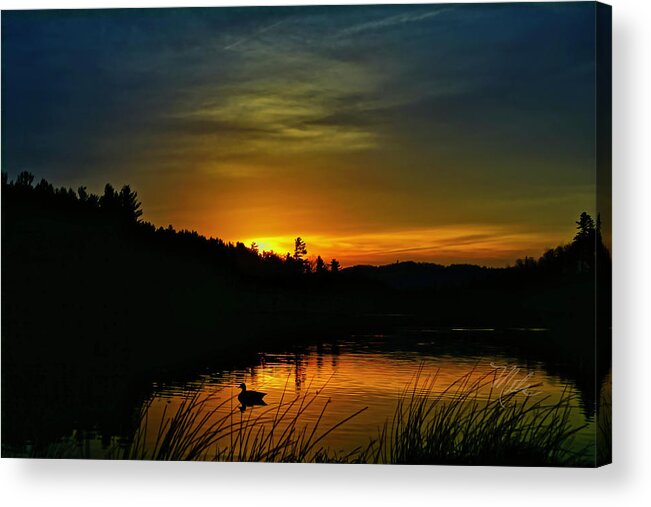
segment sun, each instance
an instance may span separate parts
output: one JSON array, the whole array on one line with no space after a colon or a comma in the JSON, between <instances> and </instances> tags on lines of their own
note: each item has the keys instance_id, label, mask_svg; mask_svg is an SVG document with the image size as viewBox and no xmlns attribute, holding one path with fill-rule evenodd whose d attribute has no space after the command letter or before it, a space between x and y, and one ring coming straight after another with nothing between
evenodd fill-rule
<instances>
[{"instance_id":1,"label":"sun","mask_svg":"<svg viewBox=\"0 0 651 507\"><path fill-rule=\"evenodd\" d=\"M289 245L291 244L291 241L284 238L270 238L253 238L245 240L244 244L249 247L254 243L256 244L259 252L267 251L276 253L278 255L284 255L285 253L290 251Z\"/></svg>"}]
</instances>

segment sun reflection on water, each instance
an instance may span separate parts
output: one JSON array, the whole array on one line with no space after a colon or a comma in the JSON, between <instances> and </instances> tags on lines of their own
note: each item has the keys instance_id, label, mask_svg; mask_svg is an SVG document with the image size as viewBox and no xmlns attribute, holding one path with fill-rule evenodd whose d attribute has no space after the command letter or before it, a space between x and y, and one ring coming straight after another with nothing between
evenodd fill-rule
<instances>
[{"instance_id":1,"label":"sun reflection on water","mask_svg":"<svg viewBox=\"0 0 651 507\"><path fill-rule=\"evenodd\" d=\"M253 420L264 410L274 412L297 398L314 396L318 399L301 414L301 424L310 427L319 421L319 428L328 429L363 408L367 409L324 438L321 444L336 452L349 452L377 437L380 427L393 416L398 400L413 388L416 375L424 379L434 379L428 387L428 393L416 392L418 396L444 395L446 399L454 400L454 390L446 393L450 386L466 375L473 381L491 373L495 379L479 390L477 400L506 395L517 390L516 399L527 397L545 398L550 404L559 401L564 394L572 396L570 416L572 426L587 425L576 437L576 446L590 445L594 437L594 422L585 416L578 391L572 384L546 372L542 364L522 364L518 360L500 355L479 356L427 352L429 342L416 342L407 347L381 347L383 336L370 336L364 341L344 342L310 347L298 353L261 353L260 364L252 367L229 371L217 371L204 375L192 383L158 387L147 413L147 430L151 446L162 418L174 413L188 393L198 389L200 399L207 400L205 410L213 411L212 418L232 417L235 424ZM267 407L251 407L242 412L237 411L238 384L245 382L249 389L266 392ZM297 410L298 403L289 410Z\"/></svg>"}]
</instances>

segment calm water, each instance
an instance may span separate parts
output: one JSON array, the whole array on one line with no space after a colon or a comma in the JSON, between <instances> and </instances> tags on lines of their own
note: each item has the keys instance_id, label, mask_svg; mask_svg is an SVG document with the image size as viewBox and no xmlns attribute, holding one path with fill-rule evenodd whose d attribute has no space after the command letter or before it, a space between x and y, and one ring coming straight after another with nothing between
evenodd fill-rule
<instances>
[{"instance_id":1,"label":"calm water","mask_svg":"<svg viewBox=\"0 0 651 507\"><path fill-rule=\"evenodd\" d=\"M570 396L570 424L574 427L585 426L575 437L572 449L593 451L596 426L594 419L595 400L591 385L582 380L576 364L562 364L563 358L547 354L540 360L540 345L546 343L546 331L538 329L511 330L506 342L500 338L500 333L490 329L426 329L418 328L383 334L350 336L346 339L279 352L259 351L257 364L245 368L226 370L199 364L192 381L152 383L146 391L150 393L140 411L145 414L137 433L145 455L155 448L158 429L167 424L183 402L193 396L204 403L199 417L206 417L203 428L222 420L236 428L256 420L255 431L271 429L269 419L287 411L277 430L282 431L300 408L302 412L296 429L307 428L308 435L319 420L316 437L362 409L361 413L344 423L322 439L319 445L340 456L365 445L378 436L379 429L393 417L398 402L408 390L413 389L416 375L420 374L420 384L434 379L427 394L417 390L417 396L437 396L467 374L474 380L492 372L497 380L492 386L489 382L479 393L479 399L495 398L526 386L537 385L514 396L516 400L531 403L545 397L550 405L565 396ZM92 426L80 426L61 442L62 454L55 448L53 455L96 458L119 457L115 450L127 447L134 430L134 416L139 407L131 405L133 409L117 413L108 421L91 421ZM242 381L252 390L266 392L266 406L249 407L240 412L237 397ZM75 455L66 454L71 442L84 447ZM210 459L219 448L213 446L203 458ZM216 444L222 447L233 444L228 437ZM453 391L445 394L446 402L453 402ZM187 429L195 429L198 425L192 422ZM44 422L49 428L51 418Z\"/></svg>"},{"instance_id":2,"label":"calm water","mask_svg":"<svg viewBox=\"0 0 651 507\"><path fill-rule=\"evenodd\" d=\"M190 393L199 391L199 398L206 401L204 412L209 413L211 422L227 417L233 424L243 424L265 414L276 414L281 404L281 412L289 407L287 419L291 419L302 402L288 405L297 398L304 403L316 397L300 419L299 428L308 426L308 433L321 416L316 436L361 409L366 409L325 437L320 443L336 453L345 453L365 444L378 435L378 430L393 414L397 403L407 388L413 387L415 376L420 368L422 380L435 378L432 394L440 393L469 372L475 378L497 370L497 382L493 387L493 396L528 385L541 384L516 396L521 400L526 396L536 397L549 396L549 403L559 400L563 394L571 396L571 425L587 425L577 436L575 443L577 449L593 445L595 425L582 401L581 394L573 382L550 373L541 362L528 362L499 353L489 347L481 347L482 353L470 353L466 350L451 351L448 339L461 330L448 330L444 346L439 332L422 330L408 335L392 336L377 335L355 336L335 344L308 347L289 353L260 353L260 365L228 371L209 371L190 383L155 385L146 420L147 446L154 446L157 430ZM244 412L238 411L237 386L243 381L249 389L266 392L267 407L249 407ZM521 330L522 339L530 339L538 330ZM489 385L481 391L481 396L488 397L490 390ZM490 338L491 330L476 331Z\"/></svg>"}]
</instances>

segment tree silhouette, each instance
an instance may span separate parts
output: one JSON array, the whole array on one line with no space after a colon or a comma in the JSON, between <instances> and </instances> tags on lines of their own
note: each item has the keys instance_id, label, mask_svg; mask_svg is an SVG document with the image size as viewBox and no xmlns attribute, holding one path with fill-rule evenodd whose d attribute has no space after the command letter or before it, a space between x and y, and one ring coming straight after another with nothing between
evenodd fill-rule
<instances>
[{"instance_id":1,"label":"tree silhouette","mask_svg":"<svg viewBox=\"0 0 651 507\"><path fill-rule=\"evenodd\" d=\"M40 179L42 180L35 186L35 190L40 193L43 194L50 195L50 196L54 194L54 189L53 185L48 182L48 181L44 179Z\"/></svg>"},{"instance_id":2,"label":"tree silhouette","mask_svg":"<svg viewBox=\"0 0 651 507\"><path fill-rule=\"evenodd\" d=\"M100 197L99 202L100 206L105 210L110 211L117 209L118 205L118 198L114 188L110 183L106 183L104 190L104 194Z\"/></svg>"},{"instance_id":3,"label":"tree silhouette","mask_svg":"<svg viewBox=\"0 0 651 507\"><path fill-rule=\"evenodd\" d=\"M299 267L300 271L305 272L310 272L311 268L309 260L303 258L308 253L305 241L304 242L300 236L295 239L295 248L293 258L295 262Z\"/></svg>"},{"instance_id":4,"label":"tree silhouette","mask_svg":"<svg viewBox=\"0 0 651 507\"><path fill-rule=\"evenodd\" d=\"M15 186L20 187L31 187L34 179L34 175L26 171L21 171L17 176L15 182Z\"/></svg>"},{"instance_id":5,"label":"tree silhouette","mask_svg":"<svg viewBox=\"0 0 651 507\"><path fill-rule=\"evenodd\" d=\"M340 270L340 263L334 258L333 258L330 263L330 271L333 273L338 273Z\"/></svg>"},{"instance_id":6,"label":"tree silhouette","mask_svg":"<svg viewBox=\"0 0 651 507\"><path fill-rule=\"evenodd\" d=\"M308 251L307 250L305 241L303 241L301 237L296 237L295 242L294 259L301 260L302 260L305 255L307 255Z\"/></svg>"},{"instance_id":7,"label":"tree silhouette","mask_svg":"<svg viewBox=\"0 0 651 507\"><path fill-rule=\"evenodd\" d=\"M77 191L79 198L80 202L87 202L89 197L86 186L80 186Z\"/></svg>"},{"instance_id":8,"label":"tree silhouette","mask_svg":"<svg viewBox=\"0 0 651 507\"><path fill-rule=\"evenodd\" d=\"M121 190L117 198L122 214L127 221L136 222L142 214L141 205L137 198L137 193L131 190L129 185L124 185Z\"/></svg>"},{"instance_id":9,"label":"tree silhouette","mask_svg":"<svg viewBox=\"0 0 651 507\"><path fill-rule=\"evenodd\" d=\"M315 271L317 274L321 274L325 273L329 270L328 269L326 264L321 257L322 256L318 256L316 262L315 267Z\"/></svg>"},{"instance_id":10,"label":"tree silhouette","mask_svg":"<svg viewBox=\"0 0 651 507\"><path fill-rule=\"evenodd\" d=\"M576 222L578 231L577 232L574 239L575 241L579 241L587 239L591 237L594 233L595 229L595 225L594 221L590 215L586 212L582 212L578 221Z\"/></svg>"},{"instance_id":11,"label":"tree silhouette","mask_svg":"<svg viewBox=\"0 0 651 507\"><path fill-rule=\"evenodd\" d=\"M603 241L601 230L602 224L600 215L598 213L596 223L587 212L582 212L576 222L577 232L571 243L547 250L538 260L528 257L516 260L516 269L525 270L537 276L543 273L547 274L594 273L598 263L603 273L609 273L611 263L610 254Z\"/></svg>"}]
</instances>

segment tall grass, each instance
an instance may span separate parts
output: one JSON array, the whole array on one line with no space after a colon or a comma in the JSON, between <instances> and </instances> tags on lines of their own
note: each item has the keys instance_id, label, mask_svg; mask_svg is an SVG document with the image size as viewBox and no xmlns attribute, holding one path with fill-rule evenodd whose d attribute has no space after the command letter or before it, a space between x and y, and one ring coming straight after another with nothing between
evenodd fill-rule
<instances>
[{"instance_id":1,"label":"tall grass","mask_svg":"<svg viewBox=\"0 0 651 507\"><path fill-rule=\"evenodd\" d=\"M118 459L170 460L208 460L264 462L312 462L329 460L329 453L321 444L324 438L339 427L367 409L363 408L326 429L321 428L321 422L330 401L326 399L317 419L312 425L301 423L303 417L310 407L323 398L321 390L285 401L286 387L277 406L250 407L245 411L241 411L234 396L226 399L213 406L217 393L201 397L201 388L187 395L173 413L168 414L166 405L154 436L148 432L151 400L142 407L137 431L128 446L116 447L111 451L111 457ZM227 404L231 405L227 414L218 415ZM352 454L342 457L348 461Z\"/></svg>"},{"instance_id":2,"label":"tall grass","mask_svg":"<svg viewBox=\"0 0 651 507\"><path fill-rule=\"evenodd\" d=\"M323 429L322 422L330 401L323 396L324 385L314 393L288 399L286 385L278 404L239 410L235 396L218 401L218 393L206 394L201 388L188 393L175 409L165 405L155 430L150 429L153 399L142 406L136 432L128 443L111 447L107 457L114 459L155 460L203 460L266 462L304 462L403 464L503 465L534 466L593 466L585 452L572 450L574 436L585 426L573 426L570 421L571 404L574 398L565 391L557 402L546 396L529 396L532 385L505 392L496 387L497 371L479 375L473 370L451 384L441 392L436 390L438 374L425 378L420 369L399 400L392 418L379 427L377 436L368 446L338 455L324 445L324 438L367 409L363 408ZM52 457L75 457L71 451L58 445ZM308 411L314 415L314 406L323 403L316 419L310 425L305 422Z\"/></svg>"},{"instance_id":3,"label":"tall grass","mask_svg":"<svg viewBox=\"0 0 651 507\"><path fill-rule=\"evenodd\" d=\"M585 452L571 451L574 435L585 426L573 427L570 423L570 404L573 398L565 391L558 402L551 402L548 396L533 398L528 391L538 385L531 385L506 392L495 389L497 371L475 377L473 370L453 383L441 393L433 394L437 376L422 380L418 373L410 389L405 391L396 408L393 418L384 425L376 442L366 450L366 461L376 463L408 464L503 465L534 466L569 466L581 464Z\"/></svg>"}]
</instances>

